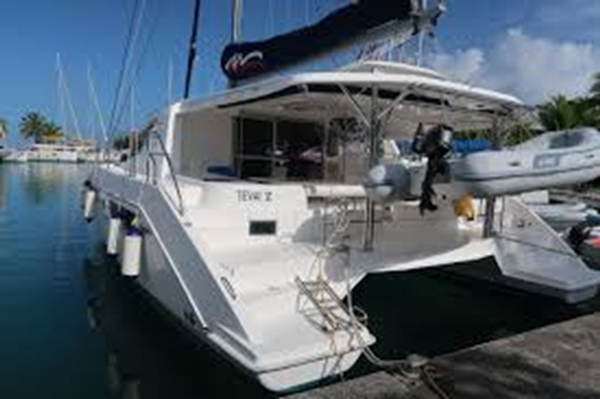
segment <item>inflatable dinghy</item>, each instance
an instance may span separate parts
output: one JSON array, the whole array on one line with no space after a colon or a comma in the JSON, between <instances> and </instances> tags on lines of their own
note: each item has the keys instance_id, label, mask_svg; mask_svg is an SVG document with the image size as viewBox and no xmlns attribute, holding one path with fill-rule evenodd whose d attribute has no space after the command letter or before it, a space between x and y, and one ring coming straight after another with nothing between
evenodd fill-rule
<instances>
[{"instance_id":1,"label":"inflatable dinghy","mask_svg":"<svg viewBox=\"0 0 600 399\"><path fill-rule=\"evenodd\" d=\"M451 166L452 174L455 181L464 185L464 189L475 196L496 196L516 194L535 190L587 182L600 176L600 133L591 127L546 133L512 148L499 151L487 151L474 153L455 159Z\"/></svg>"}]
</instances>

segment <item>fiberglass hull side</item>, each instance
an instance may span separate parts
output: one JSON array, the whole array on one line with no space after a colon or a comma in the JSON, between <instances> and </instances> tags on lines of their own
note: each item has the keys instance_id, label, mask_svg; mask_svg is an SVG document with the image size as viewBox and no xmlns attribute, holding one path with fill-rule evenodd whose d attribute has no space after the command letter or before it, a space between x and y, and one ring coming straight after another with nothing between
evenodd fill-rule
<instances>
[{"instance_id":1,"label":"fiberglass hull side","mask_svg":"<svg viewBox=\"0 0 600 399\"><path fill-rule=\"evenodd\" d=\"M190 242L183 225L178 222L173 207L157 187L136 181L124 175L115 174L98 169L92 182L107 200L117 203L140 216L143 229L148 231L144 243L141 269L137 281L140 287L158 302L198 339L210 345L239 367L259 380L264 387L272 391L287 391L310 385L348 369L356 362L363 350L358 347L333 356L328 352L323 352L316 347L312 354L293 358L286 356L276 359L263 358L245 343L246 330L227 296L227 292L220 286L196 247ZM203 270L203 276L198 275L198 270ZM174 267L173 263L183 267ZM191 277L190 272L197 275Z\"/></svg>"}]
</instances>

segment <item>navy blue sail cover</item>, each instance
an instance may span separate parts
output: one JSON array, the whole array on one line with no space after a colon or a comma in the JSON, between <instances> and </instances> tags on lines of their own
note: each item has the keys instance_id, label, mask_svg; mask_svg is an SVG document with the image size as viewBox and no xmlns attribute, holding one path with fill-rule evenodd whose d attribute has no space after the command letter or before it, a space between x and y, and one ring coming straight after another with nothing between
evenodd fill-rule
<instances>
[{"instance_id":1,"label":"navy blue sail cover","mask_svg":"<svg viewBox=\"0 0 600 399\"><path fill-rule=\"evenodd\" d=\"M249 78L274 71L295 64L312 57L325 53L354 40L375 29L396 21L406 21L412 19L415 11L414 0L360 0L331 13L315 24L262 41L236 43L232 43L225 47L221 59L221 67L228 78L233 81Z\"/></svg>"}]
</instances>

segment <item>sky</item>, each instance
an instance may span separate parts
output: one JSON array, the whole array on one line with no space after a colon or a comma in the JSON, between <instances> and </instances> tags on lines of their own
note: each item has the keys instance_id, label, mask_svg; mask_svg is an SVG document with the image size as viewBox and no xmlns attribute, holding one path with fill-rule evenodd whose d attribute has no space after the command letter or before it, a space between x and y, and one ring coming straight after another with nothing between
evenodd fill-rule
<instances>
[{"instance_id":1,"label":"sky","mask_svg":"<svg viewBox=\"0 0 600 399\"><path fill-rule=\"evenodd\" d=\"M104 118L120 121L115 131L142 124L148 116L164 108L170 102L181 98L194 0L30 0L25 3L17 0L3 0L0 27L0 117L9 120L8 145L24 145L18 136L18 124L23 115L30 111L39 111L57 122L61 121L57 80L56 58L59 53L79 127L85 137L98 133L98 119L90 99L88 72L90 67ZM584 94L590 87L592 74L600 69L600 0L448 0L448 13L441 17L435 38L426 42L426 64L453 78L516 95L528 103L537 104L558 93L570 96ZM244 0L242 34L245 39L253 40L279 33L318 19L334 8L347 4L348 0ZM219 66L220 52L230 37L230 0L203 0L199 39L199 51L193 78L192 97L202 97L223 89L226 84ZM125 80L124 98L134 93L133 111L124 101L114 106L128 28L135 2L144 5L138 39L133 51L132 72ZM74 133L73 118L68 117L66 131ZM173 77L171 94L168 85L170 69ZM331 64L324 62L314 67L323 69Z\"/></svg>"}]
</instances>

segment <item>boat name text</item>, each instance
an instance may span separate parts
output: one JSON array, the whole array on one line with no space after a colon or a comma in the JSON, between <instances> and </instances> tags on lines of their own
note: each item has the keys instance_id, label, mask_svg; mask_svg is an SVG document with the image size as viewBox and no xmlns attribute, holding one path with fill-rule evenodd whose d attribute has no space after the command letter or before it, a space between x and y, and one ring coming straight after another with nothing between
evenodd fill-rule
<instances>
[{"instance_id":1,"label":"boat name text","mask_svg":"<svg viewBox=\"0 0 600 399\"><path fill-rule=\"evenodd\" d=\"M266 191L241 190L240 190L237 190L238 202L272 202L272 192Z\"/></svg>"}]
</instances>

